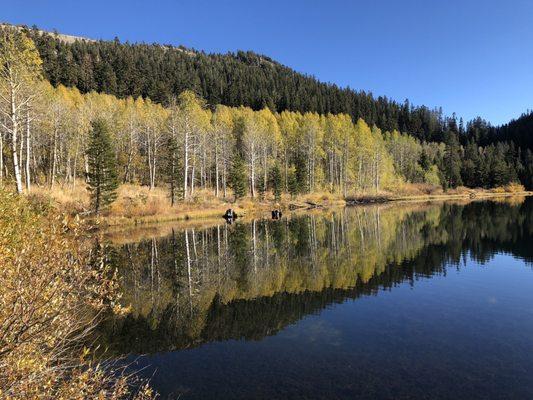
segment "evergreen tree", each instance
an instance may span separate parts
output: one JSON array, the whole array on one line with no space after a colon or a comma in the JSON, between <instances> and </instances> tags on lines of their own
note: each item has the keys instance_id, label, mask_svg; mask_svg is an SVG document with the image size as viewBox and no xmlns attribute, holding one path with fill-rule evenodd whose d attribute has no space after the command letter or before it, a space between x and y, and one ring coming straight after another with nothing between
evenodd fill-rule
<instances>
[{"instance_id":1,"label":"evergreen tree","mask_svg":"<svg viewBox=\"0 0 533 400\"><path fill-rule=\"evenodd\" d=\"M420 155L419 164L423 171L425 172L429 170L431 166L431 163L428 155L425 149L423 149Z\"/></svg>"},{"instance_id":2,"label":"evergreen tree","mask_svg":"<svg viewBox=\"0 0 533 400\"><path fill-rule=\"evenodd\" d=\"M169 195L171 202L171 206L174 206L176 197L176 190L181 180L178 171L178 154L180 149L177 142L177 140L172 136L167 139L166 160L166 168L167 181L169 185Z\"/></svg>"},{"instance_id":3,"label":"evergreen tree","mask_svg":"<svg viewBox=\"0 0 533 400\"><path fill-rule=\"evenodd\" d=\"M298 154L295 161L295 179L296 193L304 193L309 190L308 175L308 166L303 154Z\"/></svg>"},{"instance_id":4,"label":"evergreen tree","mask_svg":"<svg viewBox=\"0 0 533 400\"><path fill-rule=\"evenodd\" d=\"M274 196L276 201L278 201L281 199L282 187L282 177L280 168L277 162L273 167L270 173L270 185L272 188Z\"/></svg>"},{"instance_id":5,"label":"evergreen tree","mask_svg":"<svg viewBox=\"0 0 533 400\"><path fill-rule=\"evenodd\" d=\"M118 187L118 180L116 168L116 158L112 147L108 124L103 119L97 119L92 122L92 128L90 142L87 152L89 168L88 177L88 184L94 211L98 215L101 210L112 203L117 197L116 191Z\"/></svg>"},{"instance_id":6,"label":"evergreen tree","mask_svg":"<svg viewBox=\"0 0 533 400\"><path fill-rule=\"evenodd\" d=\"M465 148L465 152L464 159L462 163L461 170L462 179L465 185L469 187L477 187L482 185L480 178L480 157L477 145L472 141L470 141Z\"/></svg>"},{"instance_id":7,"label":"evergreen tree","mask_svg":"<svg viewBox=\"0 0 533 400\"><path fill-rule=\"evenodd\" d=\"M229 180L229 186L234 191L235 201L245 196L246 194L247 183L246 166L244 161L240 155L236 155L233 160L230 173Z\"/></svg>"},{"instance_id":8,"label":"evergreen tree","mask_svg":"<svg viewBox=\"0 0 533 400\"><path fill-rule=\"evenodd\" d=\"M521 176L521 180L525 186L529 190L533 190L533 152L529 149L525 152L524 163L524 167Z\"/></svg>"},{"instance_id":9,"label":"evergreen tree","mask_svg":"<svg viewBox=\"0 0 533 400\"><path fill-rule=\"evenodd\" d=\"M450 131L448 131L445 136L446 150L444 160L443 170L445 178L445 186L453 188L462 185L461 172L461 148L456 134Z\"/></svg>"}]
</instances>

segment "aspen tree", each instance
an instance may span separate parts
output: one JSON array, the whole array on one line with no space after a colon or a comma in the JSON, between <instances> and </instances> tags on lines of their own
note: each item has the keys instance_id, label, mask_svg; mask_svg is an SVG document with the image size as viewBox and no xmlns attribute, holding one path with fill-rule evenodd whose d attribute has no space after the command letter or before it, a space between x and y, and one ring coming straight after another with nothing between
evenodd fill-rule
<instances>
[{"instance_id":1,"label":"aspen tree","mask_svg":"<svg viewBox=\"0 0 533 400\"><path fill-rule=\"evenodd\" d=\"M3 117L0 121L0 125L10 138L13 169L17 192L22 193L23 189L21 171L19 161L19 137L24 119L28 114L28 110L37 95L34 86L41 78L42 73L40 56L33 43L23 32L3 28L0 32L0 113Z\"/></svg>"},{"instance_id":2,"label":"aspen tree","mask_svg":"<svg viewBox=\"0 0 533 400\"><path fill-rule=\"evenodd\" d=\"M220 186L222 184L223 197L227 197L227 176L232 156L232 150L234 146L234 138L232 137L234 126L234 120L232 111L229 107L218 105L212 116L213 135L215 174L215 196L219 198Z\"/></svg>"},{"instance_id":3,"label":"aspen tree","mask_svg":"<svg viewBox=\"0 0 533 400\"><path fill-rule=\"evenodd\" d=\"M200 133L208 128L209 124L209 115L205 109L205 102L190 91L184 91L178 98L178 105L175 109L170 111L176 113L179 130L181 134L181 146L183 150L183 198L187 199L194 189L194 174L196 160L195 156L195 152L198 146L199 137ZM191 176L189 178L189 172L191 172Z\"/></svg>"}]
</instances>

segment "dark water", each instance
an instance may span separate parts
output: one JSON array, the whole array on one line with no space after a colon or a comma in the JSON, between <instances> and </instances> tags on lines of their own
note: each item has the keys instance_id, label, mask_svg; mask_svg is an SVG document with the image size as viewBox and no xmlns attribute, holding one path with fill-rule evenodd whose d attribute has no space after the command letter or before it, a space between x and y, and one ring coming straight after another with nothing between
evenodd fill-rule
<instances>
[{"instance_id":1,"label":"dark water","mask_svg":"<svg viewBox=\"0 0 533 400\"><path fill-rule=\"evenodd\" d=\"M164 398L207 399L533 399L533 198L510 201L403 205L350 208L277 220L182 230L168 228L141 242L129 237L115 238L111 259L119 266L125 303L133 306L129 316L102 326L102 338L115 354L127 354L133 368L143 368L139 375L151 378L152 385Z\"/></svg>"}]
</instances>

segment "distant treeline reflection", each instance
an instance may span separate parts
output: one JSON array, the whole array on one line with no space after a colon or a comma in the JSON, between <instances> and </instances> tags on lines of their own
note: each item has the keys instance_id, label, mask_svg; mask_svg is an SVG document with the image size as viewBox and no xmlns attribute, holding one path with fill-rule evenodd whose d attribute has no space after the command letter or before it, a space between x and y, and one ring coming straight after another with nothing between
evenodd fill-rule
<instances>
[{"instance_id":1,"label":"distant treeline reflection","mask_svg":"<svg viewBox=\"0 0 533 400\"><path fill-rule=\"evenodd\" d=\"M484 264L497 252L509 252L532 263L533 200L516 199L510 202L473 202L465 205L449 203L345 208L336 212L285 218L279 221L257 220L249 223L223 224L207 229L173 230L171 235L112 247L110 258L118 267L121 279L124 303L132 305L130 314L122 318L111 320L102 328L101 338L114 353L146 353L191 347L212 341L232 339L259 339L272 334L308 314L318 312L329 304L378 293L406 281L413 283L419 278L445 273L448 267L458 268L466 255Z\"/></svg>"}]
</instances>

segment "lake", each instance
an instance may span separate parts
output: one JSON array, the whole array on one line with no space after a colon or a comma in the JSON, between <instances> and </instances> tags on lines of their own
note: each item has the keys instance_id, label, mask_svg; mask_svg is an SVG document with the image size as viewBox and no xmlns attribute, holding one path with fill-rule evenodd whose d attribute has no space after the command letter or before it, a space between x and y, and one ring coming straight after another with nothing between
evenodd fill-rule
<instances>
[{"instance_id":1,"label":"lake","mask_svg":"<svg viewBox=\"0 0 533 400\"><path fill-rule=\"evenodd\" d=\"M489 201L389 204L307 212L286 216L279 220L242 220L232 224L170 225L109 235L108 259L118 268L124 305L132 305L129 315L108 321L100 329L101 341L114 357L119 355L160 393L163 399L533 399L533 197Z\"/></svg>"}]
</instances>

